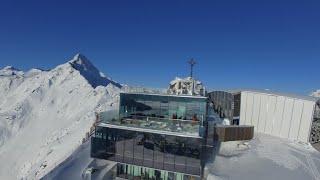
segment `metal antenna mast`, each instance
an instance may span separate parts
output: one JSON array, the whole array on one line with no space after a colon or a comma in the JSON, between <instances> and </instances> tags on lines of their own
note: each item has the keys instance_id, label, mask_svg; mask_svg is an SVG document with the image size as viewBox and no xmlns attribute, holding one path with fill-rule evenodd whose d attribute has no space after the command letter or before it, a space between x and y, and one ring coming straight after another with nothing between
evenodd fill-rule
<instances>
[{"instance_id":1,"label":"metal antenna mast","mask_svg":"<svg viewBox=\"0 0 320 180\"><path fill-rule=\"evenodd\" d=\"M190 72L190 76L192 79L193 75L193 68L196 63L196 62L192 57L188 62L190 65L190 69L191 67Z\"/></svg>"}]
</instances>

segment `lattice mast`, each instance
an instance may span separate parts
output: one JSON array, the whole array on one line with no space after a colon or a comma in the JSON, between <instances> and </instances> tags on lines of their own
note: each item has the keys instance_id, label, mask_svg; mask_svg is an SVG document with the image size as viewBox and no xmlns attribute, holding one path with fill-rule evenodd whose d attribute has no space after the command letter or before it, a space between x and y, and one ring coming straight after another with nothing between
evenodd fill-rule
<instances>
[{"instance_id":1,"label":"lattice mast","mask_svg":"<svg viewBox=\"0 0 320 180\"><path fill-rule=\"evenodd\" d=\"M192 79L193 75L193 68L196 63L196 62L193 58L188 61L188 62L190 65L190 76Z\"/></svg>"}]
</instances>

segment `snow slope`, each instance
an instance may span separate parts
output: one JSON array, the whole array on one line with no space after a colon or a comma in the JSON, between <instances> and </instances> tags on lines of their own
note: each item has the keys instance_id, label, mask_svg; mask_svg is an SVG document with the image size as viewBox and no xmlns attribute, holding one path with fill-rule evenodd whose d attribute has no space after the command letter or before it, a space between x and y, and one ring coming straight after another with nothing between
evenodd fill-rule
<instances>
[{"instance_id":1,"label":"snow slope","mask_svg":"<svg viewBox=\"0 0 320 180\"><path fill-rule=\"evenodd\" d=\"M109 171L117 164L114 162L101 159L95 159L90 157L90 140L82 145L65 161L58 167L57 167L43 178L43 180L81 180L79 179L88 180L96 180L111 179L112 174L113 173Z\"/></svg>"},{"instance_id":2,"label":"snow slope","mask_svg":"<svg viewBox=\"0 0 320 180\"><path fill-rule=\"evenodd\" d=\"M219 150L215 158L214 162L206 167L208 174L208 180L214 179L245 180L257 179L262 180L278 179L285 180L320 180L320 152L316 151L310 144L301 144L297 142L291 141L268 135L257 133L253 140L245 143L243 142L225 142L221 143Z\"/></svg>"},{"instance_id":3,"label":"snow slope","mask_svg":"<svg viewBox=\"0 0 320 180\"><path fill-rule=\"evenodd\" d=\"M77 54L72 60L49 71L45 71L37 69L33 69L27 72L23 72L11 67L6 67L0 71L0 179L38 179L44 175L69 156L76 149L81 145L82 139L89 130L93 123L95 118L94 112L96 111L116 108L117 98L121 85L112 81L101 73L91 64L89 60L82 55Z\"/></svg>"}]
</instances>

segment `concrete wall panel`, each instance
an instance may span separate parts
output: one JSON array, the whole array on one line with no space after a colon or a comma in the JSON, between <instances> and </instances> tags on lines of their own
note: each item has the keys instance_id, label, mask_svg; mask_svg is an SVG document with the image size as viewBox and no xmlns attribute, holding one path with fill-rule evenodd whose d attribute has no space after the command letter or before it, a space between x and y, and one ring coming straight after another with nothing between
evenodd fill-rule
<instances>
[{"instance_id":1,"label":"concrete wall panel","mask_svg":"<svg viewBox=\"0 0 320 180\"><path fill-rule=\"evenodd\" d=\"M291 123L293 111L294 105L294 100L291 98L286 98L285 102L285 106L283 114L283 118L281 126L280 137L288 138L289 136L289 131Z\"/></svg>"},{"instance_id":2,"label":"concrete wall panel","mask_svg":"<svg viewBox=\"0 0 320 180\"><path fill-rule=\"evenodd\" d=\"M311 125L313 119L313 115L315 103L314 102L306 101L305 100L300 124L298 136L298 140L305 142L309 142L310 131Z\"/></svg>"},{"instance_id":3,"label":"concrete wall panel","mask_svg":"<svg viewBox=\"0 0 320 180\"><path fill-rule=\"evenodd\" d=\"M253 100L254 98L253 105L253 109L251 121L252 121L252 125L257 129L258 125L260 110L261 96L260 94L253 94Z\"/></svg>"},{"instance_id":4,"label":"concrete wall panel","mask_svg":"<svg viewBox=\"0 0 320 180\"><path fill-rule=\"evenodd\" d=\"M313 116L314 106L315 103L312 101L290 97L273 94L260 93L258 92L243 91L241 94L240 119L240 125L253 125L256 132L260 132L280 137L287 138L304 142L309 142L309 138L311 125Z\"/></svg>"},{"instance_id":5,"label":"concrete wall panel","mask_svg":"<svg viewBox=\"0 0 320 180\"><path fill-rule=\"evenodd\" d=\"M272 133L271 134L276 136L280 136L281 127L283 116L283 114L285 106L285 98L281 96L278 96L277 99L276 104L276 108L274 116L275 116L274 123L274 125L272 129Z\"/></svg>"},{"instance_id":6,"label":"concrete wall panel","mask_svg":"<svg viewBox=\"0 0 320 180\"><path fill-rule=\"evenodd\" d=\"M272 130L275 125L275 112L277 111L275 111L277 107L277 97L272 95L270 95L268 99L267 108L268 109L267 114L266 122L265 133L270 134L272 133Z\"/></svg>"},{"instance_id":7,"label":"concrete wall panel","mask_svg":"<svg viewBox=\"0 0 320 180\"><path fill-rule=\"evenodd\" d=\"M297 98L294 102L293 115L292 113L291 125L289 131L289 138L292 139L297 139L298 137L300 122L302 118L302 114L304 106L303 100L297 100Z\"/></svg>"},{"instance_id":8,"label":"concrete wall panel","mask_svg":"<svg viewBox=\"0 0 320 180\"><path fill-rule=\"evenodd\" d=\"M247 108L245 112L245 114L246 120L245 118L246 125L253 125L252 116L253 112L254 98L253 94L249 94L248 92L247 97L247 104L246 102Z\"/></svg>"},{"instance_id":9,"label":"concrete wall panel","mask_svg":"<svg viewBox=\"0 0 320 180\"><path fill-rule=\"evenodd\" d=\"M259 132L265 132L267 120L268 108L268 103L269 95L263 94L262 96L261 94L260 106L260 110L258 122L257 129Z\"/></svg>"},{"instance_id":10,"label":"concrete wall panel","mask_svg":"<svg viewBox=\"0 0 320 180\"><path fill-rule=\"evenodd\" d=\"M246 125L247 123L246 113L247 109L247 94L248 93L244 92L242 93L241 94L241 98L240 113L240 120L239 124L242 125Z\"/></svg>"}]
</instances>

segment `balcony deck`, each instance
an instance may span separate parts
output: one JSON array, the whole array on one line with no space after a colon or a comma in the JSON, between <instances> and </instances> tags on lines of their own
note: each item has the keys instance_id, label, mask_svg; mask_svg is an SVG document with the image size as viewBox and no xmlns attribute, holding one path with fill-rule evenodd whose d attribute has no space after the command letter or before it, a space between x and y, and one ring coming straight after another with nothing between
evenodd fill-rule
<instances>
[{"instance_id":1,"label":"balcony deck","mask_svg":"<svg viewBox=\"0 0 320 180\"><path fill-rule=\"evenodd\" d=\"M164 134L181 135L193 137L199 137L199 134L201 134L201 127L199 121L186 120L176 119L172 119L155 117L141 116L133 116L122 118L116 116L112 118L108 112L100 113L100 122L99 126L111 127L126 128L124 129L132 128L139 131L149 131L156 132L160 134Z\"/></svg>"}]
</instances>

